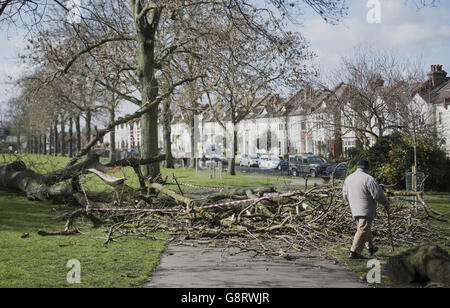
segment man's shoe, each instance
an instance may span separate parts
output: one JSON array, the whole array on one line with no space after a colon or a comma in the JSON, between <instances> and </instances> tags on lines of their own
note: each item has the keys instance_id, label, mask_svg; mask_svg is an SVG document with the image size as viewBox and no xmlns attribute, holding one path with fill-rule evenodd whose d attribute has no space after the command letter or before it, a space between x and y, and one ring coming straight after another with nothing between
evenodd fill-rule
<instances>
[{"instance_id":1,"label":"man's shoe","mask_svg":"<svg viewBox=\"0 0 450 308\"><path fill-rule=\"evenodd\" d=\"M374 246L373 247L368 249L369 255L372 256L378 251L378 247Z\"/></svg>"},{"instance_id":2,"label":"man's shoe","mask_svg":"<svg viewBox=\"0 0 450 308\"><path fill-rule=\"evenodd\" d=\"M349 258L352 259L367 259L364 256L355 252L351 251L349 255Z\"/></svg>"}]
</instances>

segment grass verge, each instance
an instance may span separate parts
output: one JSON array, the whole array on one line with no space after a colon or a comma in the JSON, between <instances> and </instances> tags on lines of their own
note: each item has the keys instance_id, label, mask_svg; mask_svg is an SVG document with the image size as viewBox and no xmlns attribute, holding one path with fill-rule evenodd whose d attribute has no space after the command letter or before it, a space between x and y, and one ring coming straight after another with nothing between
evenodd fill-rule
<instances>
[{"instance_id":1,"label":"grass verge","mask_svg":"<svg viewBox=\"0 0 450 308\"><path fill-rule=\"evenodd\" d=\"M167 242L163 240L140 239L131 237L123 237L105 246L103 246L105 234L101 228L95 230L88 225L78 226L84 235L42 237L36 233L41 229L50 231L61 231L65 223L51 220L61 214L63 210L54 205L43 202L33 202L13 192L0 189L0 287L132 287L140 287L148 280L151 273L159 260L160 255L165 248ZM68 284L66 277L71 268L65 267L70 259L76 259L80 262L81 272L81 284ZM168 238L162 234L157 234L158 238ZM51 209L58 209L56 213Z\"/></svg>"}]
</instances>

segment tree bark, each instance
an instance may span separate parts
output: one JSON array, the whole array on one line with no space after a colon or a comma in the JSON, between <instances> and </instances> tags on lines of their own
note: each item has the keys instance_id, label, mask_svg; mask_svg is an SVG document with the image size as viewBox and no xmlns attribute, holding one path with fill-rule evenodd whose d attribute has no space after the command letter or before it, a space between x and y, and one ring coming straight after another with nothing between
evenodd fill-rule
<instances>
[{"instance_id":1,"label":"tree bark","mask_svg":"<svg viewBox=\"0 0 450 308\"><path fill-rule=\"evenodd\" d=\"M61 140L61 152L62 156L65 156L67 154L66 151L65 127L65 120L61 115L61 121L60 125L61 135L60 142Z\"/></svg>"},{"instance_id":2,"label":"tree bark","mask_svg":"<svg viewBox=\"0 0 450 308\"><path fill-rule=\"evenodd\" d=\"M54 152L55 156L59 154L60 153L58 133L58 127L57 129L58 122L58 118L56 118L53 123L54 137Z\"/></svg>"},{"instance_id":3,"label":"tree bark","mask_svg":"<svg viewBox=\"0 0 450 308\"><path fill-rule=\"evenodd\" d=\"M189 166L191 168L196 168L196 163L195 154L196 150L195 137L195 112L193 112L192 117L192 118L189 122L190 134L191 154L191 158Z\"/></svg>"},{"instance_id":4,"label":"tree bark","mask_svg":"<svg viewBox=\"0 0 450 308\"><path fill-rule=\"evenodd\" d=\"M53 155L53 148L54 140L53 142L54 136L54 135L52 127L50 127L49 144L49 155Z\"/></svg>"},{"instance_id":5,"label":"tree bark","mask_svg":"<svg viewBox=\"0 0 450 308\"><path fill-rule=\"evenodd\" d=\"M91 110L88 108L86 112L86 119L85 132L86 144L89 143L89 142L91 138L91 119L92 115L91 114Z\"/></svg>"},{"instance_id":6,"label":"tree bark","mask_svg":"<svg viewBox=\"0 0 450 308\"><path fill-rule=\"evenodd\" d=\"M133 16L133 20L137 35L137 48L138 60L136 72L139 79L142 100L142 104L150 103L156 100L158 93L158 85L155 74L156 61L155 58L155 42L156 32L159 26L162 7L154 7L151 11L144 13L147 9L143 7L142 1L130 0L129 3ZM158 107L156 104L146 112L142 117L141 127L142 131L142 136L141 157L145 159L159 154L158 145ZM145 177L156 176L160 173L159 163L154 163L143 167L142 172Z\"/></svg>"},{"instance_id":7,"label":"tree bark","mask_svg":"<svg viewBox=\"0 0 450 308\"><path fill-rule=\"evenodd\" d=\"M174 164L173 157L171 149L172 148L171 139L171 126L172 116L170 108L170 102L169 100L165 100L163 104L163 134L164 148L164 152L166 155L166 168L172 169L174 168Z\"/></svg>"},{"instance_id":8,"label":"tree bark","mask_svg":"<svg viewBox=\"0 0 450 308\"><path fill-rule=\"evenodd\" d=\"M237 130L234 129L232 136L232 140L233 146L231 150L232 151L231 156L228 160L228 169L227 174L230 175L236 175L235 167L237 150Z\"/></svg>"},{"instance_id":9,"label":"tree bark","mask_svg":"<svg viewBox=\"0 0 450 308\"><path fill-rule=\"evenodd\" d=\"M72 115L69 119L69 142L68 140L69 146L69 157L73 157L73 119Z\"/></svg>"},{"instance_id":10,"label":"tree bark","mask_svg":"<svg viewBox=\"0 0 450 308\"><path fill-rule=\"evenodd\" d=\"M47 154L47 133L45 130L45 133L43 135L43 154Z\"/></svg>"},{"instance_id":11,"label":"tree bark","mask_svg":"<svg viewBox=\"0 0 450 308\"><path fill-rule=\"evenodd\" d=\"M17 130L17 135L16 133L17 141L17 150L20 154L21 150L21 144L20 135L21 137L20 127L18 127Z\"/></svg>"},{"instance_id":12,"label":"tree bark","mask_svg":"<svg viewBox=\"0 0 450 308\"><path fill-rule=\"evenodd\" d=\"M81 130L80 119L80 115L77 115L75 119L76 135L76 148L77 152L81 150Z\"/></svg>"},{"instance_id":13,"label":"tree bark","mask_svg":"<svg viewBox=\"0 0 450 308\"><path fill-rule=\"evenodd\" d=\"M115 126L110 132L110 140L109 151L110 149L109 158L110 162L112 162L116 161L116 157L115 136ZM114 122L115 118L115 108L112 107L110 110L110 122Z\"/></svg>"},{"instance_id":14,"label":"tree bark","mask_svg":"<svg viewBox=\"0 0 450 308\"><path fill-rule=\"evenodd\" d=\"M36 134L37 133L33 134L33 153L38 154L39 152L38 146L39 146Z\"/></svg>"},{"instance_id":15,"label":"tree bark","mask_svg":"<svg viewBox=\"0 0 450 308\"><path fill-rule=\"evenodd\" d=\"M101 153L94 151L90 151L85 161L59 170L42 175L31 170L21 161L16 161L0 167L0 186L13 189L19 190L25 193L29 199L42 201L46 200L59 201L65 201L69 200L77 203L82 206L77 200L83 200L82 195L77 190L75 185L57 184L69 179L73 179L74 175L78 175L86 171L87 169L94 168L103 172L117 171L117 166L137 166L141 164L147 164L164 160L166 156L158 156L145 160L129 159L106 165L100 164L99 159Z\"/></svg>"}]
</instances>

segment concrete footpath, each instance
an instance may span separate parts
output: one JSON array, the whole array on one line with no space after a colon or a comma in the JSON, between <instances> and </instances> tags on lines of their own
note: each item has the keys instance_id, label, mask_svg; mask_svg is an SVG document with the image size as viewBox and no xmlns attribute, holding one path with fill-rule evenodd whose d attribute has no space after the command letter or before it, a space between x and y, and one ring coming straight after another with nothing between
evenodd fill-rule
<instances>
[{"instance_id":1,"label":"concrete footpath","mask_svg":"<svg viewBox=\"0 0 450 308\"><path fill-rule=\"evenodd\" d=\"M163 255L159 264L153 273L151 279L144 287L151 288L361 288L365 287L357 275L346 269L327 260L316 258L301 257L291 260L280 257L264 257L248 252L240 253L238 248L212 248L205 245L195 247L170 245Z\"/></svg>"}]
</instances>

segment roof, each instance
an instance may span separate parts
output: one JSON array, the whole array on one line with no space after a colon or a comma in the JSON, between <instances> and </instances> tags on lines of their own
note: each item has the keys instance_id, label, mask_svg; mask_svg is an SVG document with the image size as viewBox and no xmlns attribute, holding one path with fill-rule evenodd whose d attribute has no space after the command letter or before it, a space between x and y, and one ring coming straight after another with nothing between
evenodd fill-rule
<instances>
[{"instance_id":1,"label":"roof","mask_svg":"<svg viewBox=\"0 0 450 308\"><path fill-rule=\"evenodd\" d=\"M430 82L428 80L418 86L413 93L413 95L416 94L420 95L422 99L424 99L427 103L436 104L443 104L447 108L448 105L450 105L450 78L446 78L446 80L439 85L433 89Z\"/></svg>"}]
</instances>

